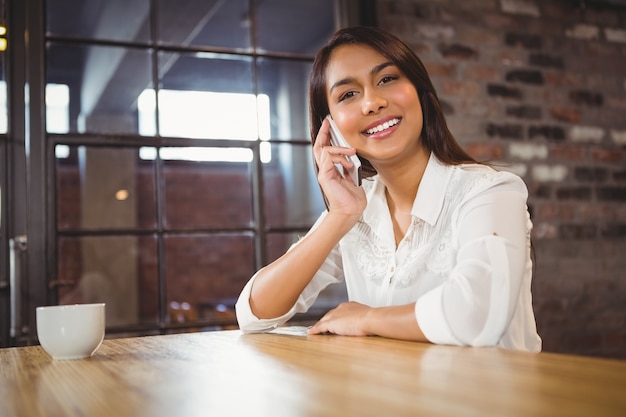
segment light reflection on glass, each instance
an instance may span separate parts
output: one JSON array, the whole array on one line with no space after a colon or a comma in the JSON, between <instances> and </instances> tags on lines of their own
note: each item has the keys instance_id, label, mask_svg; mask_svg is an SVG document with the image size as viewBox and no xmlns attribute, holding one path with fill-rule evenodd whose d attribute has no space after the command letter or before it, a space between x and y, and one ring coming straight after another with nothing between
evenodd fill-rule
<instances>
[{"instance_id":1,"label":"light reflection on glass","mask_svg":"<svg viewBox=\"0 0 626 417\"><path fill-rule=\"evenodd\" d=\"M165 136L211 139L250 140L268 141L271 135L269 95L261 94L257 96L253 94L208 92L204 91L191 91L159 90L159 119L160 135ZM205 161L249 162L254 158L251 149L238 147L228 148L214 148L189 147L187 148L164 148L159 152L162 159L176 160ZM156 97L153 89L147 89L142 92L138 99L139 134L146 136L156 135L155 122ZM271 146L261 146L261 160L266 163L271 161ZM152 160L156 158L156 150L140 150L140 158ZM207 122L209 115L211 120L216 120L220 122Z\"/></svg>"},{"instance_id":2,"label":"light reflection on glass","mask_svg":"<svg viewBox=\"0 0 626 417\"><path fill-rule=\"evenodd\" d=\"M46 129L48 133L69 133L69 113L70 95L69 86L62 84L56 84L48 83L46 87L45 99L46 103Z\"/></svg>"}]
</instances>

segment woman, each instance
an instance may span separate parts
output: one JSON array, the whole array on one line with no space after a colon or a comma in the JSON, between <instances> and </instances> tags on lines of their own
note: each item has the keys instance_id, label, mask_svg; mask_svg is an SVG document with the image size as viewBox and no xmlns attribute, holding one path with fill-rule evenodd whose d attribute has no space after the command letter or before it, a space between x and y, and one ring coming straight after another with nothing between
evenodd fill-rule
<instances>
[{"instance_id":1,"label":"woman","mask_svg":"<svg viewBox=\"0 0 626 417\"><path fill-rule=\"evenodd\" d=\"M345 279L350 302L340 304L308 329L308 334L371 335L441 344L502 347L536 352L541 349L531 302L530 220L526 206L527 190L520 177L476 163L458 144L448 129L435 91L423 64L410 48L394 36L374 28L356 27L339 30L315 58L310 81L311 135L319 182L329 207L306 235L279 259L257 272L243 289L236 306L240 328L245 332L268 331L282 324L298 312L306 312L324 287ZM341 175L335 164L351 168L346 156L359 154L365 178L361 187ZM352 148L331 146L326 115L330 114Z\"/></svg>"}]
</instances>

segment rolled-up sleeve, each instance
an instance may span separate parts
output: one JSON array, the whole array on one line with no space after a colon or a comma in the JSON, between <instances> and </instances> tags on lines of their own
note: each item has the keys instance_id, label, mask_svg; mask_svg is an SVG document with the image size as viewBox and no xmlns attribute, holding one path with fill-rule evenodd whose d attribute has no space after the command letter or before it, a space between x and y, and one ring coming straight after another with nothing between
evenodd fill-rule
<instances>
[{"instance_id":1,"label":"rolled-up sleeve","mask_svg":"<svg viewBox=\"0 0 626 417\"><path fill-rule=\"evenodd\" d=\"M250 297L253 285L258 273L253 276L247 283L241 292L235 306L236 314L239 327L245 333L255 333L271 331L277 327L282 325L290 319L296 314L306 312L314 303L317 299L320 292L331 284L337 283L343 281L343 272L341 254L338 244L330 253L328 257L303 291L299 296L296 302L288 312L279 317L268 319L261 319L255 316L250 305ZM321 217L311 229L312 230L321 222ZM289 250L290 250L299 243L295 243Z\"/></svg>"},{"instance_id":2,"label":"rolled-up sleeve","mask_svg":"<svg viewBox=\"0 0 626 417\"><path fill-rule=\"evenodd\" d=\"M448 279L419 298L415 307L416 318L425 336L433 343L478 346L495 346L504 334L516 309L521 285L530 260L528 235L531 226L526 206L527 194L526 187L518 177L509 176L506 181L489 188L468 199L460 206L455 223L459 247L455 265Z\"/></svg>"}]
</instances>

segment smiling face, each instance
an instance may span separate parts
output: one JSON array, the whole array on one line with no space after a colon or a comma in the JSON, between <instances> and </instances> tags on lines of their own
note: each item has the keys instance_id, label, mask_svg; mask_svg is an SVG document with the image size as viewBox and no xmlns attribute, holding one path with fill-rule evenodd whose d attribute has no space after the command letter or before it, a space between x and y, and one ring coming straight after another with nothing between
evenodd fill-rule
<instances>
[{"instance_id":1,"label":"smiling face","mask_svg":"<svg viewBox=\"0 0 626 417\"><path fill-rule=\"evenodd\" d=\"M388 163L412 157L423 151L420 139L423 122L422 110L417 92L413 84L398 67L371 47L360 44L346 44L337 48L332 52L326 71L326 91L329 110L337 125L351 146L355 147L360 155L366 158L378 169Z\"/></svg>"}]
</instances>

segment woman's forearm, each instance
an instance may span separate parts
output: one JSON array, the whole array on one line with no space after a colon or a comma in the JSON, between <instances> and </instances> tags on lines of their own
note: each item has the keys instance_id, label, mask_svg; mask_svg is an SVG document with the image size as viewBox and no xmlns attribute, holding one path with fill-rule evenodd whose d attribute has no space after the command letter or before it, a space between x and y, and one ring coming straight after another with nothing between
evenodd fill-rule
<instances>
[{"instance_id":1,"label":"woman's forearm","mask_svg":"<svg viewBox=\"0 0 626 417\"><path fill-rule=\"evenodd\" d=\"M427 342L428 340L424 335L418 324L415 313L415 304L407 304L407 305L383 307L370 309L366 315L364 325L368 333L379 336L397 339Z\"/></svg>"},{"instance_id":2,"label":"woman's forearm","mask_svg":"<svg viewBox=\"0 0 626 417\"><path fill-rule=\"evenodd\" d=\"M250 303L251 310L256 317L262 319L279 317L289 311L307 285L325 261L331 251L352 226L356 220L329 213L318 226L308 234L290 250L278 259L260 270L257 274L251 290Z\"/></svg>"},{"instance_id":3,"label":"woman's forearm","mask_svg":"<svg viewBox=\"0 0 626 417\"><path fill-rule=\"evenodd\" d=\"M343 303L328 312L308 330L309 334L329 333L350 336L379 336L404 340L421 341L428 341L419 327L415 314L415 303L396 306L376 307L376 308L352 301Z\"/></svg>"}]
</instances>

